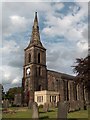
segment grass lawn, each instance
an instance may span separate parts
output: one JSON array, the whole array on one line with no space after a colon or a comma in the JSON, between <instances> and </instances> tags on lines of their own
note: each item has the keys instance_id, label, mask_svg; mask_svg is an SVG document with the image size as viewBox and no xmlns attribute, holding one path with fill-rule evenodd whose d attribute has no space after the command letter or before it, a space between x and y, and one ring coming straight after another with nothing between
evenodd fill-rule
<instances>
[{"instance_id":1,"label":"grass lawn","mask_svg":"<svg viewBox=\"0 0 90 120\"><path fill-rule=\"evenodd\" d=\"M14 114L10 113L5 114L7 113L3 113L2 117L3 115L3 118L31 118L32 116L32 111L30 109L24 108L9 108L9 110L16 111L16 113L12 113ZM44 110L40 109L39 110L39 115L41 119L52 118L57 118L57 108L53 109L55 108L53 108L49 110L50 111L46 113L42 111ZM88 118L88 110L83 110L79 111L73 112L68 113L68 116L66 117L71 118Z\"/></svg>"}]
</instances>

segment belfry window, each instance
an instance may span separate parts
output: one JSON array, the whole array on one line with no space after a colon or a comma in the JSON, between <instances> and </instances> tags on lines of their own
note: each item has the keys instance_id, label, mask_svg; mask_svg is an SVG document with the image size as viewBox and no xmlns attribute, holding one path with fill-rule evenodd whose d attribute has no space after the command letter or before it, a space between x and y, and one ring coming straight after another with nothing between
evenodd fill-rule
<instances>
[{"instance_id":1,"label":"belfry window","mask_svg":"<svg viewBox=\"0 0 90 120\"><path fill-rule=\"evenodd\" d=\"M38 63L40 63L40 53L38 53Z\"/></svg>"},{"instance_id":2,"label":"belfry window","mask_svg":"<svg viewBox=\"0 0 90 120\"><path fill-rule=\"evenodd\" d=\"M29 56L28 61L30 64L31 60L31 54L29 52Z\"/></svg>"}]
</instances>

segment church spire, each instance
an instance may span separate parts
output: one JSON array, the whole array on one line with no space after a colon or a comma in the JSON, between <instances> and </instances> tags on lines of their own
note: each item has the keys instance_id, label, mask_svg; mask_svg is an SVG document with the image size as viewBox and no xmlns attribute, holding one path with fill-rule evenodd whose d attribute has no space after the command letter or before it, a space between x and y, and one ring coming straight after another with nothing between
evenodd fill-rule
<instances>
[{"instance_id":1,"label":"church spire","mask_svg":"<svg viewBox=\"0 0 90 120\"><path fill-rule=\"evenodd\" d=\"M34 27L37 27L38 25L38 23L37 12L35 12L35 16L34 23Z\"/></svg>"},{"instance_id":2,"label":"church spire","mask_svg":"<svg viewBox=\"0 0 90 120\"><path fill-rule=\"evenodd\" d=\"M38 21L37 12L35 12L34 24L33 24L31 38L30 43L28 47L32 46L33 45L37 45L43 47L41 42L40 39L40 35L39 30Z\"/></svg>"}]
</instances>

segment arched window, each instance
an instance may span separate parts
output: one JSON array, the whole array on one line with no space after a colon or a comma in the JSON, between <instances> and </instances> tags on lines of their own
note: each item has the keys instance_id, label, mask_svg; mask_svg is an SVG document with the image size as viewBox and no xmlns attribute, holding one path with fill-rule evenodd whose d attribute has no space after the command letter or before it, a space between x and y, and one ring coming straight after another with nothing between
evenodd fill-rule
<instances>
[{"instance_id":1,"label":"arched window","mask_svg":"<svg viewBox=\"0 0 90 120\"><path fill-rule=\"evenodd\" d=\"M67 101L69 101L69 95L68 84L68 80L67 82Z\"/></svg>"},{"instance_id":2,"label":"arched window","mask_svg":"<svg viewBox=\"0 0 90 120\"><path fill-rule=\"evenodd\" d=\"M68 100L67 99L67 93L66 82L67 81L63 80L63 84L64 90L64 101Z\"/></svg>"},{"instance_id":3,"label":"arched window","mask_svg":"<svg viewBox=\"0 0 90 120\"><path fill-rule=\"evenodd\" d=\"M31 61L31 54L29 52L29 57L28 60L30 64Z\"/></svg>"},{"instance_id":4,"label":"arched window","mask_svg":"<svg viewBox=\"0 0 90 120\"><path fill-rule=\"evenodd\" d=\"M77 88L76 83L73 83L73 88L74 96L74 100L77 100Z\"/></svg>"},{"instance_id":5,"label":"arched window","mask_svg":"<svg viewBox=\"0 0 90 120\"><path fill-rule=\"evenodd\" d=\"M38 63L40 63L40 53L38 53Z\"/></svg>"},{"instance_id":6,"label":"arched window","mask_svg":"<svg viewBox=\"0 0 90 120\"><path fill-rule=\"evenodd\" d=\"M59 84L58 80L56 80L56 81L56 89L58 92Z\"/></svg>"}]
</instances>

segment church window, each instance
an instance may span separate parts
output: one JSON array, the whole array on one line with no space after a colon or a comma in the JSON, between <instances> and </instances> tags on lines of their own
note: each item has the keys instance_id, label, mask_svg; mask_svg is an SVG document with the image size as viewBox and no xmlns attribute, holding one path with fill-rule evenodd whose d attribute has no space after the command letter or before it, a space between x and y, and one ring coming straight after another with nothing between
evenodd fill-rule
<instances>
[{"instance_id":1,"label":"church window","mask_svg":"<svg viewBox=\"0 0 90 120\"><path fill-rule=\"evenodd\" d=\"M64 101L68 100L67 99L67 90L66 81L64 79L63 83L64 87Z\"/></svg>"},{"instance_id":2,"label":"church window","mask_svg":"<svg viewBox=\"0 0 90 120\"><path fill-rule=\"evenodd\" d=\"M76 84L74 82L73 88L74 96L74 100L77 100L77 91Z\"/></svg>"},{"instance_id":3,"label":"church window","mask_svg":"<svg viewBox=\"0 0 90 120\"><path fill-rule=\"evenodd\" d=\"M37 96L37 102L43 102L43 96Z\"/></svg>"},{"instance_id":4,"label":"church window","mask_svg":"<svg viewBox=\"0 0 90 120\"><path fill-rule=\"evenodd\" d=\"M50 102L52 102L52 96L50 96Z\"/></svg>"},{"instance_id":5,"label":"church window","mask_svg":"<svg viewBox=\"0 0 90 120\"><path fill-rule=\"evenodd\" d=\"M56 96L52 96L52 102L56 102Z\"/></svg>"},{"instance_id":6,"label":"church window","mask_svg":"<svg viewBox=\"0 0 90 120\"><path fill-rule=\"evenodd\" d=\"M28 60L30 64L31 60L31 54L29 52L29 60Z\"/></svg>"},{"instance_id":7,"label":"church window","mask_svg":"<svg viewBox=\"0 0 90 120\"><path fill-rule=\"evenodd\" d=\"M76 96L75 100L77 100L77 86L76 89Z\"/></svg>"},{"instance_id":8,"label":"church window","mask_svg":"<svg viewBox=\"0 0 90 120\"><path fill-rule=\"evenodd\" d=\"M38 63L40 63L40 53L38 53Z\"/></svg>"},{"instance_id":9,"label":"church window","mask_svg":"<svg viewBox=\"0 0 90 120\"><path fill-rule=\"evenodd\" d=\"M56 80L56 88L57 92L58 90L59 86L58 88L59 84L59 82L60 81Z\"/></svg>"},{"instance_id":10,"label":"church window","mask_svg":"<svg viewBox=\"0 0 90 120\"><path fill-rule=\"evenodd\" d=\"M67 82L67 101L69 101L69 96L68 85L68 80Z\"/></svg>"}]
</instances>

